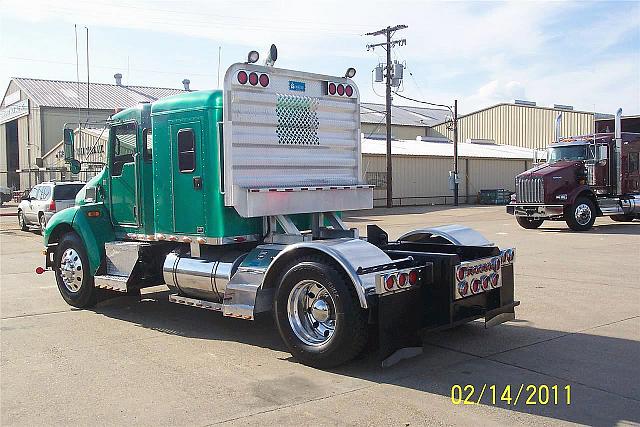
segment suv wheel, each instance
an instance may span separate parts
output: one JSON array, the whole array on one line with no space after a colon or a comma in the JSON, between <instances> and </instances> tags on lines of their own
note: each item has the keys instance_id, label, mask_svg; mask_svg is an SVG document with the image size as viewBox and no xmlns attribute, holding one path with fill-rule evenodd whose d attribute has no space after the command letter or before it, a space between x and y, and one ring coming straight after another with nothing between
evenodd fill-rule
<instances>
[{"instance_id":1,"label":"suv wheel","mask_svg":"<svg viewBox=\"0 0 640 427\"><path fill-rule=\"evenodd\" d=\"M20 230L24 231L28 231L28 227L26 221L23 211L19 210L18 213L18 221L20 229Z\"/></svg>"},{"instance_id":2,"label":"suv wheel","mask_svg":"<svg viewBox=\"0 0 640 427\"><path fill-rule=\"evenodd\" d=\"M39 224L40 234L43 235L46 227L46 218L44 214L40 214L39 217Z\"/></svg>"},{"instance_id":3,"label":"suv wheel","mask_svg":"<svg viewBox=\"0 0 640 427\"><path fill-rule=\"evenodd\" d=\"M593 225L596 218L596 212L594 203L589 199L585 197L580 197L575 202L565 213L565 219L568 226L575 231L588 231Z\"/></svg>"}]
</instances>

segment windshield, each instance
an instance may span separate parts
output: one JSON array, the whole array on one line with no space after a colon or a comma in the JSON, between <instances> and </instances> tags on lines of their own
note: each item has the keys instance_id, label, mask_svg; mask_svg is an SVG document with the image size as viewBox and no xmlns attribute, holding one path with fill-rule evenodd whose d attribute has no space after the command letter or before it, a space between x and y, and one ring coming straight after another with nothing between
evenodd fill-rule
<instances>
[{"instance_id":1,"label":"windshield","mask_svg":"<svg viewBox=\"0 0 640 427\"><path fill-rule=\"evenodd\" d=\"M555 163L562 160L585 160L592 159L593 157L588 145L586 144L582 144L578 145L565 146L551 147L548 148L548 152L547 159L548 163Z\"/></svg>"}]
</instances>

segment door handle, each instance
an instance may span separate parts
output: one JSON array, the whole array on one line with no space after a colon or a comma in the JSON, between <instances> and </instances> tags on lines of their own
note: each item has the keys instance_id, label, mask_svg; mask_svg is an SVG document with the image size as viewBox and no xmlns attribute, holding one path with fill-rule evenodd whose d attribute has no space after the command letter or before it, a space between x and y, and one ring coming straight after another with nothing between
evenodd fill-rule
<instances>
[{"instance_id":1,"label":"door handle","mask_svg":"<svg viewBox=\"0 0 640 427\"><path fill-rule=\"evenodd\" d=\"M201 189L202 187L202 177L198 176L194 176L196 177L193 177L193 188L196 189Z\"/></svg>"}]
</instances>

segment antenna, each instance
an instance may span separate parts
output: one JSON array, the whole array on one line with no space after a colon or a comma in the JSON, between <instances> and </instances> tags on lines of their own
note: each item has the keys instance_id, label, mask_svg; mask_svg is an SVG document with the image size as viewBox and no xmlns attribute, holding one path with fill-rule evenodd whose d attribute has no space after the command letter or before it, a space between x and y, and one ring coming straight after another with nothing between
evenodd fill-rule
<instances>
[{"instance_id":1,"label":"antenna","mask_svg":"<svg viewBox=\"0 0 640 427\"><path fill-rule=\"evenodd\" d=\"M78 127L80 128L81 115L80 92L79 68L78 40L77 29L77 25L74 23L75 43L76 65L77 88L78 108ZM83 133L79 132L79 144L81 145L82 134Z\"/></svg>"},{"instance_id":2,"label":"antenna","mask_svg":"<svg viewBox=\"0 0 640 427\"><path fill-rule=\"evenodd\" d=\"M87 75L87 118L86 122L88 123L89 121L89 117L90 111L89 113L90 103L90 78L89 69L90 71L89 64L89 32L88 27L85 26L86 32L86 53Z\"/></svg>"},{"instance_id":3,"label":"antenna","mask_svg":"<svg viewBox=\"0 0 640 427\"><path fill-rule=\"evenodd\" d=\"M220 86L220 74L221 56L221 46L219 46L218 53L218 61L217 80L217 87L219 90Z\"/></svg>"}]
</instances>

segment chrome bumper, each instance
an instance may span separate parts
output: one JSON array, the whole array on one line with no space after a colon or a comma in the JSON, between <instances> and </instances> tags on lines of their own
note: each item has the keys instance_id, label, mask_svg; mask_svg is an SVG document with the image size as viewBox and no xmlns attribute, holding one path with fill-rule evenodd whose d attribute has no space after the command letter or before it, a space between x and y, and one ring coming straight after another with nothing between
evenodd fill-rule
<instances>
[{"instance_id":1,"label":"chrome bumper","mask_svg":"<svg viewBox=\"0 0 640 427\"><path fill-rule=\"evenodd\" d=\"M506 213L517 216L522 216L534 218L546 218L559 216L563 216L564 206L562 205L553 205L531 204L510 204L506 206Z\"/></svg>"}]
</instances>

